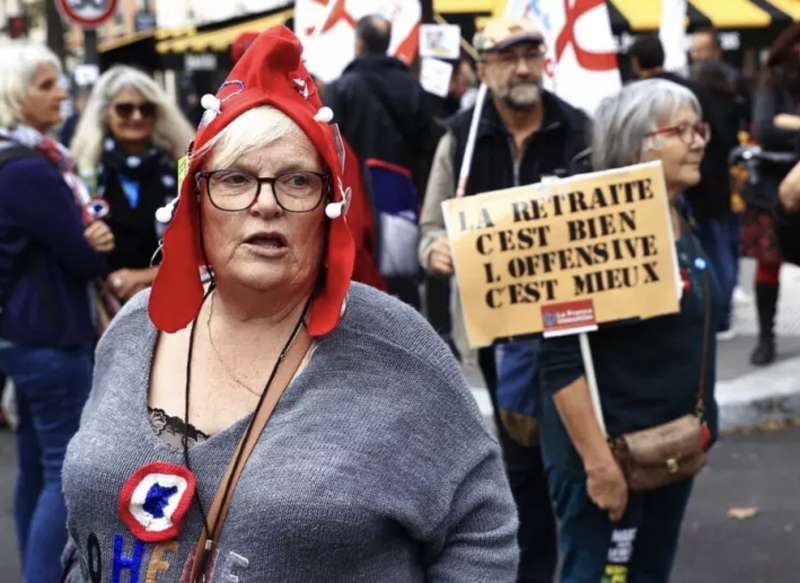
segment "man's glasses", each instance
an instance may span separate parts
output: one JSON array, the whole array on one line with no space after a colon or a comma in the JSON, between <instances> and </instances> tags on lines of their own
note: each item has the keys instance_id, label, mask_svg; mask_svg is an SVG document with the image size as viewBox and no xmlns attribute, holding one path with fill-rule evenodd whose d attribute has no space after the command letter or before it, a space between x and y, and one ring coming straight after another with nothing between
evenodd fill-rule
<instances>
[{"instance_id":1,"label":"man's glasses","mask_svg":"<svg viewBox=\"0 0 800 583\"><path fill-rule=\"evenodd\" d=\"M500 52L493 56L488 56L484 59L486 63L493 64L505 69L511 68L516 66L521 58L529 68L534 66L542 60L545 54L544 47L539 46L527 50L523 52L517 53L510 51Z\"/></svg>"},{"instance_id":2,"label":"man's glasses","mask_svg":"<svg viewBox=\"0 0 800 583\"><path fill-rule=\"evenodd\" d=\"M250 208L260 195L262 183L271 184L277 204L287 212L308 212L314 210L320 203L324 194L330 191L331 179L330 175L307 171L297 171L285 173L274 177L259 177L243 170L215 170L195 173L198 188L201 179L205 180L208 194L213 205L220 210L232 212L240 211Z\"/></svg>"},{"instance_id":3,"label":"man's glasses","mask_svg":"<svg viewBox=\"0 0 800 583\"><path fill-rule=\"evenodd\" d=\"M659 135L677 135L683 143L689 146L693 143L695 134L698 136L706 143L710 140L711 134L710 124L701 121L694 124L686 122L673 126L663 128L652 131L644 135L647 137L651 137Z\"/></svg>"},{"instance_id":4,"label":"man's glasses","mask_svg":"<svg viewBox=\"0 0 800 583\"><path fill-rule=\"evenodd\" d=\"M118 102L113 104L114 112L121 118L126 119L130 119L133 115L135 111L138 111L142 118L149 119L153 119L156 115L157 111L157 107L155 103L149 102L136 103L130 102Z\"/></svg>"}]
</instances>

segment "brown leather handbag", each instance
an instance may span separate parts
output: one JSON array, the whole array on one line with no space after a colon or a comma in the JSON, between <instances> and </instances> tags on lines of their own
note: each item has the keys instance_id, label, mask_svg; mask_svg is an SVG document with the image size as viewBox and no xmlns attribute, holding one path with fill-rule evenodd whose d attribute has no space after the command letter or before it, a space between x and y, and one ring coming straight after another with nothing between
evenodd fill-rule
<instances>
[{"instance_id":1,"label":"brown leather handbag","mask_svg":"<svg viewBox=\"0 0 800 583\"><path fill-rule=\"evenodd\" d=\"M694 412L660 425L642 430L623 434L611 441L612 452L625 476L630 490L635 491L652 490L690 478L698 473L706 463L704 405L710 323L711 302L709 276L706 269L704 277L705 317L697 400Z\"/></svg>"}]
</instances>

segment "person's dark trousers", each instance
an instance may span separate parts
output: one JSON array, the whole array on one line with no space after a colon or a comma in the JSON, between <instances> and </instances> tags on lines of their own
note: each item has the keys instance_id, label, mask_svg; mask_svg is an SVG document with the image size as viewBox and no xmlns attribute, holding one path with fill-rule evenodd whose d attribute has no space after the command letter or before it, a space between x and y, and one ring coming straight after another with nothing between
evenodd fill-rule
<instances>
[{"instance_id":1,"label":"person's dark trousers","mask_svg":"<svg viewBox=\"0 0 800 583\"><path fill-rule=\"evenodd\" d=\"M759 337L765 339L773 339L775 334L774 331L775 319L779 294L779 284L771 282L761 282L757 281L755 285L757 314L759 322Z\"/></svg>"},{"instance_id":2,"label":"person's dark trousers","mask_svg":"<svg viewBox=\"0 0 800 583\"><path fill-rule=\"evenodd\" d=\"M495 423L498 429L498 436L503 453L506 470L517 508L520 525L518 535L518 542L520 546L520 560L517 583L552 583L555 573L558 556L555 519L548 495L547 481L539 447L523 447L512 440L505 430L499 416L494 349L489 347L478 350L478 361L486 383L492 403Z\"/></svg>"},{"instance_id":3,"label":"person's dark trousers","mask_svg":"<svg viewBox=\"0 0 800 583\"><path fill-rule=\"evenodd\" d=\"M649 492L629 493L628 507L621 521L613 524L609 519L607 511L600 510L590 499L586 490L586 475L582 472L549 466L548 471L549 484L559 523L559 547L562 554L561 583L668 583L677 548L681 525L692 487L692 479Z\"/></svg>"},{"instance_id":4,"label":"person's dark trousers","mask_svg":"<svg viewBox=\"0 0 800 583\"><path fill-rule=\"evenodd\" d=\"M0 349L0 366L14 381L19 423L16 433L18 468L14 510L18 541L25 583L51 583L57 581L61 572L60 555L67 541L65 504L62 493L61 472L67 444L78 428L80 415L90 390L92 369L91 350L89 346L72 349L40 348L13 346Z\"/></svg>"},{"instance_id":5,"label":"person's dark trousers","mask_svg":"<svg viewBox=\"0 0 800 583\"><path fill-rule=\"evenodd\" d=\"M419 282L417 276L401 276L397 277L385 277L387 285L387 292L404 302L412 306L419 311L421 308L421 300L419 292Z\"/></svg>"},{"instance_id":6,"label":"person's dark trousers","mask_svg":"<svg viewBox=\"0 0 800 583\"><path fill-rule=\"evenodd\" d=\"M727 330L731 327L732 304L732 297L736 284L738 269L738 259L737 246L730 243L733 236L738 242L738 218L733 215L725 219L700 222L698 220L696 233L712 265L714 272L718 278L721 292L720 297L720 305L719 330Z\"/></svg>"},{"instance_id":7,"label":"person's dark trousers","mask_svg":"<svg viewBox=\"0 0 800 583\"><path fill-rule=\"evenodd\" d=\"M436 332L441 336L450 336L452 329L452 322L450 314L450 278L432 276L426 274L424 282L426 314L429 322Z\"/></svg>"}]
</instances>

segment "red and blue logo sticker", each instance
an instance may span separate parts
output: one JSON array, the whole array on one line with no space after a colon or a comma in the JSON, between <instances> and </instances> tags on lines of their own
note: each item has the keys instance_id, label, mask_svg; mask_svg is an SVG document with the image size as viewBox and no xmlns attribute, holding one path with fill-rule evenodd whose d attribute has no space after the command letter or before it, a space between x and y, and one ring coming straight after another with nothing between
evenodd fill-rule
<instances>
[{"instance_id":1,"label":"red and blue logo sticker","mask_svg":"<svg viewBox=\"0 0 800 583\"><path fill-rule=\"evenodd\" d=\"M191 506L196 486L195 476L183 466L159 462L140 467L126 482L120 494L118 508L121 519L134 536L141 541L149 543L167 541L176 537L180 532L182 521Z\"/></svg>"}]
</instances>

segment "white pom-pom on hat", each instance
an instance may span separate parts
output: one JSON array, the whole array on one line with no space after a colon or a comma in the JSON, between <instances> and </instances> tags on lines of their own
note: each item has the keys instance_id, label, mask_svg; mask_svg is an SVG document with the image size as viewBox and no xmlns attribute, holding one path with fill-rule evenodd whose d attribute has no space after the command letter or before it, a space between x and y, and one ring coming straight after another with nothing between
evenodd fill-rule
<instances>
[{"instance_id":1,"label":"white pom-pom on hat","mask_svg":"<svg viewBox=\"0 0 800 583\"><path fill-rule=\"evenodd\" d=\"M211 94L204 94L201 99L200 104L204 109L209 111L213 111L217 114L221 112L221 102L215 95Z\"/></svg>"},{"instance_id":2,"label":"white pom-pom on hat","mask_svg":"<svg viewBox=\"0 0 800 583\"><path fill-rule=\"evenodd\" d=\"M343 202L333 202L327 204L325 208L325 213L328 218L332 220L337 218L342 215L343 208L346 204Z\"/></svg>"},{"instance_id":3,"label":"white pom-pom on hat","mask_svg":"<svg viewBox=\"0 0 800 583\"><path fill-rule=\"evenodd\" d=\"M160 207L156 210L155 217L158 222L162 224L166 224L170 223L174 215L179 200L177 197L172 200L166 204Z\"/></svg>"},{"instance_id":4,"label":"white pom-pom on hat","mask_svg":"<svg viewBox=\"0 0 800 583\"><path fill-rule=\"evenodd\" d=\"M313 117L314 120L323 123L329 123L333 120L334 116L333 110L330 107L322 106Z\"/></svg>"}]
</instances>

